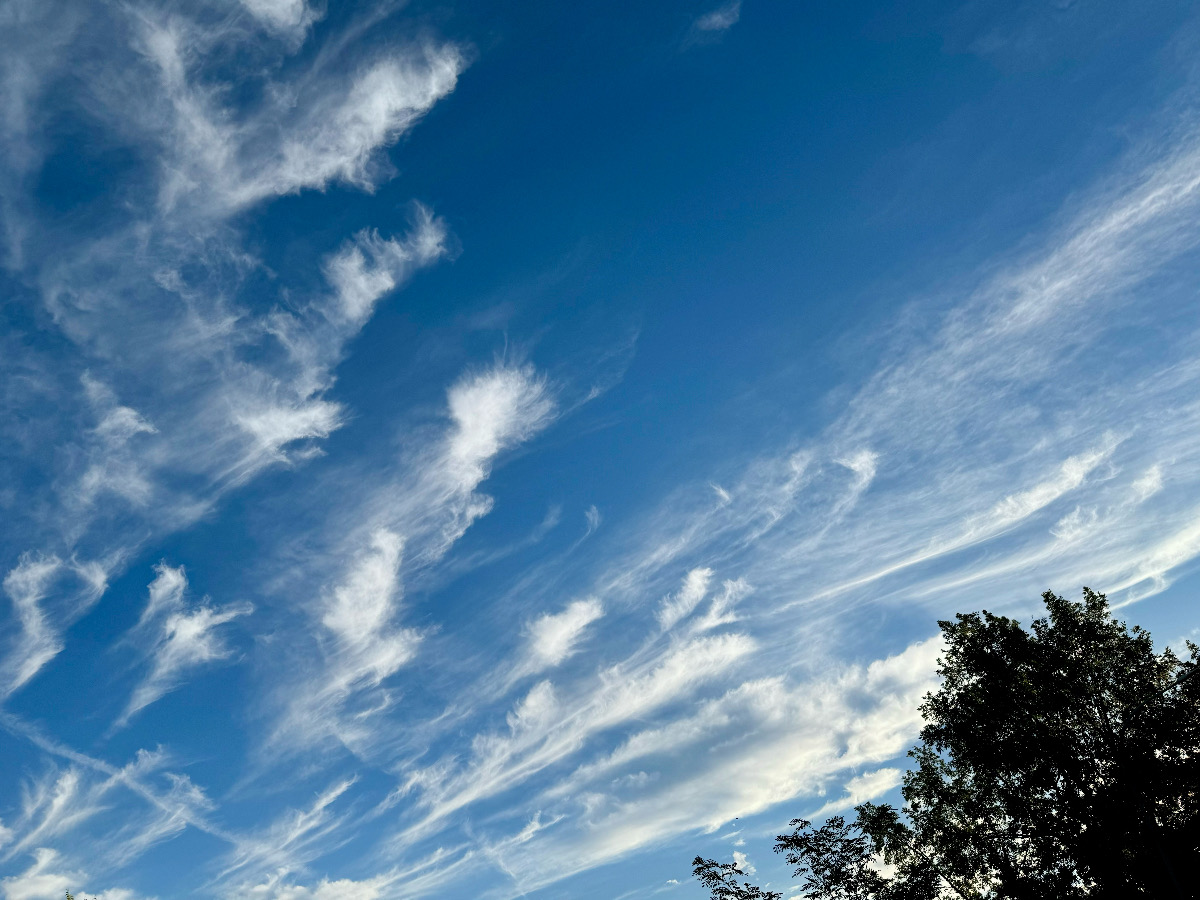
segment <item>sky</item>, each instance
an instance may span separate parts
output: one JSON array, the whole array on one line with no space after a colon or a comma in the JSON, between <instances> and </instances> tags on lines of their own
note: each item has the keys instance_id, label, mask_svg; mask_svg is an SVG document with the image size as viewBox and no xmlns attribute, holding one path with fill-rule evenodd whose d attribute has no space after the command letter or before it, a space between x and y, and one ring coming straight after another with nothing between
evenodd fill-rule
<instances>
[{"instance_id":1,"label":"sky","mask_svg":"<svg viewBox=\"0 0 1200 900\"><path fill-rule=\"evenodd\" d=\"M894 799L937 670L939 619L981 608L1030 620L1045 589L1073 597L1088 584L1166 648L1200 634L1200 315L1200 12L1183 0L991 0L837 3L670 0L645 4L263 0L2 0L0 33L0 898L42 900L71 891L104 900L343 900L703 897L688 875L696 854L737 861L773 888L796 892L768 846L791 817L824 817L871 798Z\"/></svg>"}]
</instances>

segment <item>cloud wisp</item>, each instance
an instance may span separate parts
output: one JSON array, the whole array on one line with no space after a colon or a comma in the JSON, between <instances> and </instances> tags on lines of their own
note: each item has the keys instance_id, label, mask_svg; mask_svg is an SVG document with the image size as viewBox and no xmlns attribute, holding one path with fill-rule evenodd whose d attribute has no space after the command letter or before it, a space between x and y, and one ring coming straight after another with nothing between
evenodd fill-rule
<instances>
[{"instance_id":1,"label":"cloud wisp","mask_svg":"<svg viewBox=\"0 0 1200 900\"><path fill-rule=\"evenodd\" d=\"M16 626L16 634L7 650L2 667L4 681L0 693L0 699L21 688L64 648L62 628L79 618L97 602L107 586L107 576L103 567L94 563L66 562L56 556L25 554L4 579L3 587L11 602Z\"/></svg>"},{"instance_id":2,"label":"cloud wisp","mask_svg":"<svg viewBox=\"0 0 1200 900\"><path fill-rule=\"evenodd\" d=\"M205 602L186 603L187 579L182 567L173 568L163 563L156 566L156 576L149 586L149 599L139 621L127 637L128 644L137 647L144 658L145 672L113 727L123 728L134 715L180 685L188 673L209 664L229 659L233 654L217 631L223 625L254 611L250 603L233 604L219 609Z\"/></svg>"},{"instance_id":3,"label":"cloud wisp","mask_svg":"<svg viewBox=\"0 0 1200 900\"><path fill-rule=\"evenodd\" d=\"M735 25L741 18L741 0L730 0L730 1L703 14L694 19L684 41L685 48L715 42Z\"/></svg>"}]
</instances>

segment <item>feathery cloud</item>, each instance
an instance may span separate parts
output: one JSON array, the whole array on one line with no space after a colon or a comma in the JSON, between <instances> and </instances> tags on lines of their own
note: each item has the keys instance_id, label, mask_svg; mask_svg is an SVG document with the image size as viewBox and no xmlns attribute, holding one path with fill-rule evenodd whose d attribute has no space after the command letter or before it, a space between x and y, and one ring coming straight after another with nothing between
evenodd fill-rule
<instances>
[{"instance_id":1,"label":"feathery cloud","mask_svg":"<svg viewBox=\"0 0 1200 900\"><path fill-rule=\"evenodd\" d=\"M528 643L528 655L517 671L523 675L536 673L557 666L574 653L588 626L603 616L603 607L594 597L570 602L560 613L545 613L527 625Z\"/></svg>"},{"instance_id":2,"label":"feathery cloud","mask_svg":"<svg viewBox=\"0 0 1200 900\"><path fill-rule=\"evenodd\" d=\"M25 554L4 579L3 586L12 603L19 630L8 648L2 664L3 681L0 685L0 699L21 688L64 648L61 627L72 622L97 602L107 588L107 572L97 563L64 562L56 556Z\"/></svg>"},{"instance_id":3,"label":"feathery cloud","mask_svg":"<svg viewBox=\"0 0 1200 900\"><path fill-rule=\"evenodd\" d=\"M428 208L420 204L413 204L413 229L403 240L381 238L377 231L363 231L356 235L353 241L328 260L325 266L326 278L334 288L336 301L329 311L332 316L343 320L351 326L360 326L370 316L377 301L405 282L415 270L428 265L445 255L447 230L443 221L434 217Z\"/></svg>"},{"instance_id":4,"label":"feathery cloud","mask_svg":"<svg viewBox=\"0 0 1200 900\"><path fill-rule=\"evenodd\" d=\"M680 589L677 593L664 599L658 613L659 624L664 630L668 630L691 613L707 594L709 583L713 575L713 570L709 568L697 568L688 572Z\"/></svg>"},{"instance_id":5,"label":"feathery cloud","mask_svg":"<svg viewBox=\"0 0 1200 900\"><path fill-rule=\"evenodd\" d=\"M320 190L334 180L369 190L390 173L390 166L378 153L412 128L436 102L452 92L467 60L455 44L425 44L378 60L360 69L345 83L325 79L280 91L254 116L238 122L218 101L220 95L193 77L192 65L210 38L196 25L177 18L145 16L141 20L141 50L158 75L167 104L162 120L153 123L173 163L162 186L159 203L165 212L176 213L182 204L193 213L224 216L268 198L311 189ZM293 4L255 0L266 21L279 22L290 16L288 31L303 28L305 15Z\"/></svg>"},{"instance_id":6,"label":"feathery cloud","mask_svg":"<svg viewBox=\"0 0 1200 900\"><path fill-rule=\"evenodd\" d=\"M281 870L286 871L304 864L324 852L323 840L333 833L345 820L345 814L336 814L331 807L354 785L354 779L345 779L332 784L316 798L308 809L301 810L291 809L256 833L238 840L228 857L225 867L218 877L226 881L235 871L247 881L253 881L272 871Z\"/></svg>"},{"instance_id":7,"label":"feathery cloud","mask_svg":"<svg viewBox=\"0 0 1200 900\"><path fill-rule=\"evenodd\" d=\"M719 32L726 31L738 22L740 18L741 8L741 0L731 0L731 1L698 17L693 23L693 29L700 32Z\"/></svg>"},{"instance_id":8,"label":"feathery cloud","mask_svg":"<svg viewBox=\"0 0 1200 900\"><path fill-rule=\"evenodd\" d=\"M684 49L715 43L739 21L741 13L741 0L730 0L730 1L695 18L691 23L682 44Z\"/></svg>"},{"instance_id":9,"label":"feathery cloud","mask_svg":"<svg viewBox=\"0 0 1200 900\"><path fill-rule=\"evenodd\" d=\"M148 602L137 624L128 637L144 656L148 670L135 688L123 712L113 725L117 728L125 726L134 715L180 685L188 673L207 664L228 659L233 655L216 631L221 626L253 611L250 603L233 604L219 609L203 601L189 606L184 600L188 582L182 566L173 568L161 562L155 568L156 576L148 590Z\"/></svg>"},{"instance_id":10,"label":"feathery cloud","mask_svg":"<svg viewBox=\"0 0 1200 900\"><path fill-rule=\"evenodd\" d=\"M321 15L304 0L240 0L242 6L264 25L267 29L288 37L294 41L302 39L309 28Z\"/></svg>"}]
</instances>

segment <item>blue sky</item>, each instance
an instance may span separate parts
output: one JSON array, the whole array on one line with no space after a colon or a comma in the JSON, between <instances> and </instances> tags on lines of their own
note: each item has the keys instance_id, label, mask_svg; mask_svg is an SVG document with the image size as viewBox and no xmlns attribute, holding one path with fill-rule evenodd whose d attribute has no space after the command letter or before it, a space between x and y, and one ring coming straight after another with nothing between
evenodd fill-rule
<instances>
[{"instance_id":1,"label":"blue sky","mask_svg":"<svg viewBox=\"0 0 1200 900\"><path fill-rule=\"evenodd\" d=\"M937 658L936 619L974 608L1030 616L1042 590L1099 589L1166 646L1195 635L1200 537L1200 84L1196 11L1187 2L744 3L564 4L198 0L190 3L10 1L0 9L0 571L0 893L7 900L60 897L66 888L105 900L701 897L687 873L696 853L740 860L778 888L788 879L766 848L784 823L894 794Z\"/></svg>"}]
</instances>

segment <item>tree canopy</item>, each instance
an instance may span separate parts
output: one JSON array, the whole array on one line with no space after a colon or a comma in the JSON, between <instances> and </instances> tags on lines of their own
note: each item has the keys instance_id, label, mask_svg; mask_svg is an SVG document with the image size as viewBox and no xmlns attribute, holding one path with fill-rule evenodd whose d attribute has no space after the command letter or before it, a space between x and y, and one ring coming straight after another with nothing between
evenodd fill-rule
<instances>
[{"instance_id":1,"label":"tree canopy","mask_svg":"<svg viewBox=\"0 0 1200 900\"><path fill-rule=\"evenodd\" d=\"M856 807L853 823L835 815L819 827L797 818L775 844L812 900L964 900L1104 898L1196 898L1200 863L1200 677L1200 648L1189 642L1187 660L1167 649L1156 653L1149 632L1115 620L1104 596L1084 587L1082 603L1045 592L1046 615L1024 629L1017 620L982 611L939 622L946 645L937 670L942 683L920 706L925 723L903 782L901 807L868 803ZM780 896L753 886L735 865L696 857L692 870L717 900L771 900Z\"/></svg>"}]
</instances>

